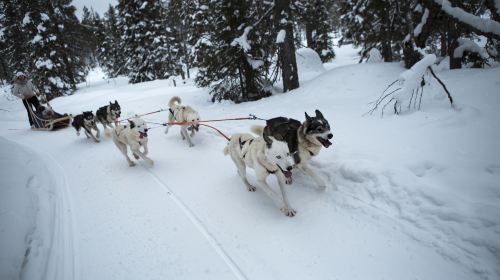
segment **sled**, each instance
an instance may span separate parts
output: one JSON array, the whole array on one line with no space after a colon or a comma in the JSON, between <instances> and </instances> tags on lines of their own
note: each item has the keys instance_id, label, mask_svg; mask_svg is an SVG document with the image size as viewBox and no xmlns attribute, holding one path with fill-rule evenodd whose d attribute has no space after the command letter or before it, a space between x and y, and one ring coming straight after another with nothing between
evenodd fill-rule
<instances>
[{"instance_id":1,"label":"sled","mask_svg":"<svg viewBox=\"0 0 500 280\"><path fill-rule=\"evenodd\" d=\"M42 106L36 111L32 111L32 106L28 106L30 114L32 117L34 123L31 130L40 131L49 131L64 128L69 126L72 120L72 116L67 114L61 114L54 111L49 104L48 109ZM43 107L44 111L41 110Z\"/></svg>"}]
</instances>

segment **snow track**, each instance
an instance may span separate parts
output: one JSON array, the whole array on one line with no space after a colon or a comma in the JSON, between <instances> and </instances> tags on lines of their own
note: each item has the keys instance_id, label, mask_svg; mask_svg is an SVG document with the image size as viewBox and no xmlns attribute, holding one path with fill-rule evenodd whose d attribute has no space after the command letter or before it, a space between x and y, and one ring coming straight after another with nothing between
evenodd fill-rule
<instances>
[{"instance_id":1,"label":"snow track","mask_svg":"<svg viewBox=\"0 0 500 280\"><path fill-rule=\"evenodd\" d=\"M229 255L217 239L211 234L203 223L195 214L160 178L153 172L147 167L142 164L141 165L151 176L157 183L166 193L169 197L176 205L186 216L193 224L200 233L205 237L207 241L227 265L231 270L236 278L242 280L247 279L243 272L240 268Z\"/></svg>"}]
</instances>

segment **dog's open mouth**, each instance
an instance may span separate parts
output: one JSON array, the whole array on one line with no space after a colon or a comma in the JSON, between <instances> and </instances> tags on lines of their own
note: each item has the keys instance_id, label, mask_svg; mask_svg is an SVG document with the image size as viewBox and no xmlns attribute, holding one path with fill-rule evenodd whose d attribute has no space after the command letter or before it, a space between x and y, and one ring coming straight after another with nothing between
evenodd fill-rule
<instances>
[{"instance_id":1,"label":"dog's open mouth","mask_svg":"<svg viewBox=\"0 0 500 280\"><path fill-rule=\"evenodd\" d=\"M143 132L140 132L139 130L139 137L140 139L145 138L149 137L148 136L147 133Z\"/></svg>"},{"instance_id":2,"label":"dog's open mouth","mask_svg":"<svg viewBox=\"0 0 500 280\"><path fill-rule=\"evenodd\" d=\"M292 177L293 173L292 175L292 171L286 170L284 170L278 165L279 168L286 178L288 178Z\"/></svg>"},{"instance_id":3,"label":"dog's open mouth","mask_svg":"<svg viewBox=\"0 0 500 280\"><path fill-rule=\"evenodd\" d=\"M194 130L198 132L199 130L199 126L192 125L188 127L189 132L190 131L193 131Z\"/></svg>"},{"instance_id":4,"label":"dog's open mouth","mask_svg":"<svg viewBox=\"0 0 500 280\"><path fill-rule=\"evenodd\" d=\"M326 148L327 148L333 144L327 139L325 139L321 137L317 137L317 140Z\"/></svg>"}]
</instances>

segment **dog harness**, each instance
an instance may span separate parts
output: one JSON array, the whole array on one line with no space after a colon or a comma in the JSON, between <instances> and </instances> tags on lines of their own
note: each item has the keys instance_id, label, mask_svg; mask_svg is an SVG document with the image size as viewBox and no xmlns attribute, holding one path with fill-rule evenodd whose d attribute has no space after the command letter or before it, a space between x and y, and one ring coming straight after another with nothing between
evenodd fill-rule
<instances>
[{"instance_id":1,"label":"dog harness","mask_svg":"<svg viewBox=\"0 0 500 280\"><path fill-rule=\"evenodd\" d=\"M241 137L240 136L239 141L240 150L243 150L243 147L246 143L247 141L249 144L250 145L253 141L254 139L247 140L243 141L241 141ZM245 154L244 153L243 157L244 159L246 155L246 151Z\"/></svg>"}]
</instances>

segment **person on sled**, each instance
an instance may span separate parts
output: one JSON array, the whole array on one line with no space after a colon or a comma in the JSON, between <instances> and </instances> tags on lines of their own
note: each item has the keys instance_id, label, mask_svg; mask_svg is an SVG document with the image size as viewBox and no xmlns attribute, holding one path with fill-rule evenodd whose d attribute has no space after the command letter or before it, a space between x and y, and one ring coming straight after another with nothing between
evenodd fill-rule
<instances>
[{"instance_id":1,"label":"person on sled","mask_svg":"<svg viewBox=\"0 0 500 280\"><path fill-rule=\"evenodd\" d=\"M14 79L14 85L12 90L12 94L21 99L27 111L30 125L32 128L34 125L34 120L30 112L29 108L30 106L34 112L32 105L35 109L40 108L41 105L39 101L37 95L38 95L38 91L34 86L25 73L21 72L16 72Z\"/></svg>"}]
</instances>

